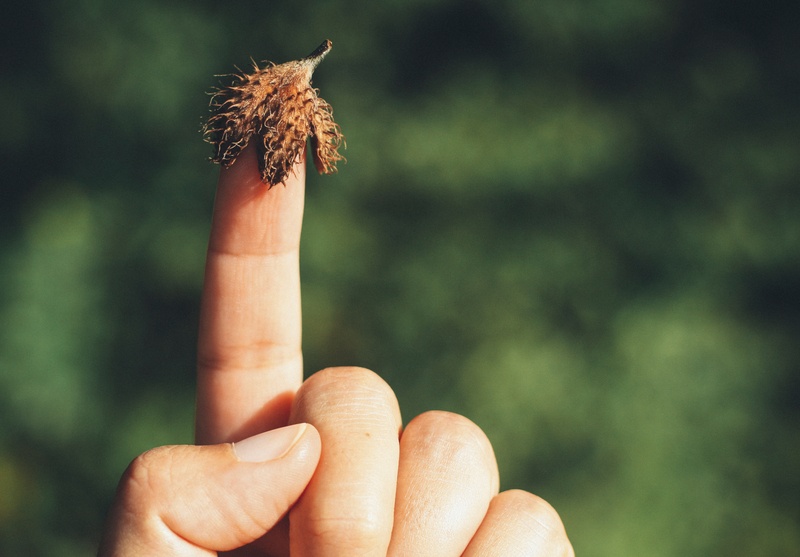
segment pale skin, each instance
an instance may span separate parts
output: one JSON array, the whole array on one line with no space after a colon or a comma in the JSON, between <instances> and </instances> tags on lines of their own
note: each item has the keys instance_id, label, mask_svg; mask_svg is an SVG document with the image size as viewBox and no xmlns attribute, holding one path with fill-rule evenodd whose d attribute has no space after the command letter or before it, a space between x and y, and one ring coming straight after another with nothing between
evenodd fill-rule
<instances>
[{"instance_id":1,"label":"pale skin","mask_svg":"<svg viewBox=\"0 0 800 557\"><path fill-rule=\"evenodd\" d=\"M234 165L220 174L208 251L198 345L197 446L159 447L136 458L121 480L100 549L100 556L169 555L183 557L225 554L248 556L309 556L575 557L560 518L550 505L533 494L517 490L501 492L493 448L483 431L464 416L444 412L426 412L402 427L400 410L392 389L375 373L358 367L326 368L303 381L301 334L299 255L305 181L305 161L299 161L285 184L269 188L261 183L253 150L247 148Z\"/></svg>"}]
</instances>

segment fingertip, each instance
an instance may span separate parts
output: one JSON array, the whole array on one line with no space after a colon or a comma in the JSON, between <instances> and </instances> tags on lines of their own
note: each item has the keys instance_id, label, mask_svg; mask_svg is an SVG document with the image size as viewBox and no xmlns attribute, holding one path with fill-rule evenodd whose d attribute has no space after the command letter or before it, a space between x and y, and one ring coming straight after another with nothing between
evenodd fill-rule
<instances>
[{"instance_id":1,"label":"fingertip","mask_svg":"<svg viewBox=\"0 0 800 557\"><path fill-rule=\"evenodd\" d=\"M301 157L295 164L291 173L283 183L278 185L266 184L262 181L258 167L255 147L247 146L231 166L221 169L216 192L211 234L209 245L210 249L226 253L266 255L289 251L299 248L300 230L303 210L306 172L305 157Z\"/></svg>"},{"instance_id":2,"label":"fingertip","mask_svg":"<svg viewBox=\"0 0 800 557\"><path fill-rule=\"evenodd\" d=\"M366 402L382 414L387 412L395 422L398 433L402 425L402 419L399 405L396 395L391 387L380 375L369 369L357 366L339 366L322 369L306 379L296 394L290 419L306 416L305 408L309 400L315 401L311 404L317 405L320 397L325 398L330 397L336 399L357 393L363 393L361 401Z\"/></svg>"},{"instance_id":3,"label":"fingertip","mask_svg":"<svg viewBox=\"0 0 800 557\"><path fill-rule=\"evenodd\" d=\"M499 490L499 472L495 454L491 442L485 432L470 419L462 415L448 411L432 410L423 413L415 417L405 428L401 440L401 445L405 441L408 445L431 446L441 449L452 445L457 458L467 460L463 464L464 468L479 466L490 475L489 490L493 497ZM471 450L459 450L467 446Z\"/></svg>"}]
</instances>

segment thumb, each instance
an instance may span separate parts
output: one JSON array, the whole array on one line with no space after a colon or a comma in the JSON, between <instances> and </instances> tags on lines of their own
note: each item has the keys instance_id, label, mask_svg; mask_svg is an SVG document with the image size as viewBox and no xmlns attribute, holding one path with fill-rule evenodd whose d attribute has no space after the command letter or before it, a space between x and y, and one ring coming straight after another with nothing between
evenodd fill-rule
<instances>
[{"instance_id":1,"label":"thumb","mask_svg":"<svg viewBox=\"0 0 800 557\"><path fill-rule=\"evenodd\" d=\"M243 546L261 537L275 525L302 493L314 472L320 455L320 441L318 432L310 424L297 424L259 434L234 444L202 446L181 445L160 447L143 453L131 463L120 482L99 553L99 557L138 555L206 556Z\"/></svg>"}]
</instances>

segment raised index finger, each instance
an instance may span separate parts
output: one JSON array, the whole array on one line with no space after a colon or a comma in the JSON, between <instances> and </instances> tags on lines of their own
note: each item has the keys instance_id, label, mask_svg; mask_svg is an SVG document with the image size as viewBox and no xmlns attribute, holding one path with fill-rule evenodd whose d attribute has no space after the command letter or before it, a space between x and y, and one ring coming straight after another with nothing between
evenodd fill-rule
<instances>
[{"instance_id":1,"label":"raised index finger","mask_svg":"<svg viewBox=\"0 0 800 557\"><path fill-rule=\"evenodd\" d=\"M261 181L254 148L248 147L231 167L221 171L215 202L202 297L198 346L198 378L196 434L198 443L214 443L232 441L287 424L291 400L302 382L301 317L299 265L299 250L304 198L305 174L305 156L297 162L284 184L269 187Z\"/></svg>"}]
</instances>

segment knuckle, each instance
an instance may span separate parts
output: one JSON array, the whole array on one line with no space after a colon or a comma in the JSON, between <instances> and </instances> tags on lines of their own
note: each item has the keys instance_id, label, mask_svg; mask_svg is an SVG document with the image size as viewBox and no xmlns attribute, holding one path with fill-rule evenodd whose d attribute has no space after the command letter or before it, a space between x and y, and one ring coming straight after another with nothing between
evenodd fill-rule
<instances>
[{"instance_id":1,"label":"knuckle","mask_svg":"<svg viewBox=\"0 0 800 557\"><path fill-rule=\"evenodd\" d=\"M149 494L160 492L169 479L174 447L166 446L151 449L141 454L134 459L123 474L120 486L124 498L130 501L149 500Z\"/></svg>"},{"instance_id":2,"label":"knuckle","mask_svg":"<svg viewBox=\"0 0 800 557\"><path fill-rule=\"evenodd\" d=\"M520 490L509 490L499 494L496 499L496 504L500 506L504 514L515 517L523 522L528 531L539 539L542 545L548 548L548 555L556 555L562 557L572 557L574 553L561 518L556 510L545 500L531 493Z\"/></svg>"},{"instance_id":3,"label":"knuckle","mask_svg":"<svg viewBox=\"0 0 800 557\"><path fill-rule=\"evenodd\" d=\"M307 407L328 408L336 407L345 412L359 411L358 413L389 415L399 424L400 420L399 406L394 391L376 372L360 367L331 367L317 372L306 380L297 393L295 406L299 408Z\"/></svg>"},{"instance_id":4,"label":"knuckle","mask_svg":"<svg viewBox=\"0 0 800 557\"><path fill-rule=\"evenodd\" d=\"M437 477L446 482L455 475L465 481L473 482L476 489L478 485L485 486L486 491L476 490L490 498L497 494L499 486L499 475L494 452L487 436L474 422L458 414L441 411L429 411L418 416L409 423L401 435L401 458L412 458L419 463L423 463L429 477Z\"/></svg>"},{"instance_id":5,"label":"knuckle","mask_svg":"<svg viewBox=\"0 0 800 557\"><path fill-rule=\"evenodd\" d=\"M326 387L329 385L339 385L345 383L349 385L362 385L373 388L384 388L391 390L383 379L376 373L366 368L354 366L339 366L326 368L319 371L307 379L304 384L307 388L317 388Z\"/></svg>"},{"instance_id":6,"label":"knuckle","mask_svg":"<svg viewBox=\"0 0 800 557\"><path fill-rule=\"evenodd\" d=\"M428 411L416 417L408 424L403 433L404 438L433 447L445 447L455 451L455 457L472 459L476 458L489 459L489 462L494 462L494 455L491 443L481 428L464 416L446 411Z\"/></svg>"},{"instance_id":7,"label":"knuckle","mask_svg":"<svg viewBox=\"0 0 800 557\"><path fill-rule=\"evenodd\" d=\"M452 430L465 430L463 431L473 430L483 435L482 430L473 422L464 416L452 412L437 410L431 410L423 413L414 418L409 425L416 424L420 427L425 427L437 430L445 429Z\"/></svg>"}]
</instances>

